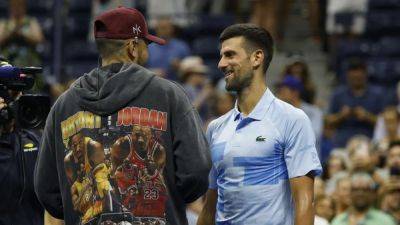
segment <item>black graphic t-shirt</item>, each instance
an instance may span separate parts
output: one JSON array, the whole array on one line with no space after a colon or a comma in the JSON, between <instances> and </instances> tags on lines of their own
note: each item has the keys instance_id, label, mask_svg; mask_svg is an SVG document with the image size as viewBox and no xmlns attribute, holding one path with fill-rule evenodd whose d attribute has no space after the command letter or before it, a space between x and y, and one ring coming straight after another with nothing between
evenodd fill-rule
<instances>
[{"instance_id":1,"label":"black graphic t-shirt","mask_svg":"<svg viewBox=\"0 0 400 225\"><path fill-rule=\"evenodd\" d=\"M77 80L65 94L59 98L53 107L47 120L41 151L35 173L35 189L41 203L54 216L65 220L66 224L109 224L125 221L134 224L153 224L157 225L168 224L187 224L185 216L185 204L198 198L206 192L210 160L208 146L201 128L201 123L198 114L190 104L181 87L174 83L155 76L145 68L135 65L111 64L113 65L94 70Z\"/></svg>"}]
</instances>

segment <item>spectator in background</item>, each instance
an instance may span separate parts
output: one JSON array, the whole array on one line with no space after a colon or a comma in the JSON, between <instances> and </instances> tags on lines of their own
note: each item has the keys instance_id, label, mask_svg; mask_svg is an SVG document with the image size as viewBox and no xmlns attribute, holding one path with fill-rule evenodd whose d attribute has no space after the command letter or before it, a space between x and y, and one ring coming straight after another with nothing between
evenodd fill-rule
<instances>
[{"instance_id":1,"label":"spectator in background","mask_svg":"<svg viewBox=\"0 0 400 225\"><path fill-rule=\"evenodd\" d=\"M333 199L335 206L335 215L338 215L345 212L350 206L351 204L351 180L349 176L345 175L346 176L343 176L337 180L335 189L333 195Z\"/></svg>"},{"instance_id":2,"label":"spectator in background","mask_svg":"<svg viewBox=\"0 0 400 225\"><path fill-rule=\"evenodd\" d=\"M321 197L315 199L315 207L316 215L321 218L325 219L326 221L330 221L333 219L334 215L334 203L332 199L328 196L324 195L325 196L319 196Z\"/></svg>"},{"instance_id":3,"label":"spectator in background","mask_svg":"<svg viewBox=\"0 0 400 225\"><path fill-rule=\"evenodd\" d=\"M279 88L278 91L278 97L284 101L289 103L298 108L303 110L310 120L316 137L317 142L319 144L322 133L323 114L321 110L317 107L312 105L305 102L301 99L301 93L303 89L303 85L300 79L296 77L290 75L286 75L281 83L278 84Z\"/></svg>"},{"instance_id":4,"label":"spectator in background","mask_svg":"<svg viewBox=\"0 0 400 225\"><path fill-rule=\"evenodd\" d=\"M347 154L343 151L339 150L335 150L331 152L331 153L326 164L323 176L325 180L327 180L331 179L334 175L340 173L338 172L343 172L347 171L349 167L348 165L348 161Z\"/></svg>"},{"instance_id":5,"label":"spectator in background","mask_svg":"<svg viewBox=\"0 0 400 225\"><path fill-rule=\"evenodd\" d=\"M314 182L314 197L315 199L320 198L320 197L325 196L325 182L320 178L322 177L315 177Z\"/></svg>"},{"instance_id":6,"label":"spectator in background","mask_svg":"<svg viewBox=\"0 0 400 225\"><path fill-rule=\"evenodd\" d=\"M365 136L361 135L356 135L349 140L346 149L347 149L350 161L351 168L351 172L363 172L367 173L372 174L375 168L375 165L373 160L371 143L369 138Z\"/></svg>"},{"instance_id":7,"label":"spectator in background","mask_svg":"<svg viewBox=\"0 0 400 225\"><path fill-rule=\"evenodd\" d=\"M135 0L92 0L91 15L90 25L91 24L95 23L94 22L95 17L106 11L116 8L120 6L130 7L134 7L133 2L135 2ZM94 42L94 36L92 26L89 26L88 40L91 42Z\"/></svg>"},{"instance_id":8,"label":"spectator in background","mask_svg":"<svg viewBox=\"0 0 400 225\"><path fill-rule=\"evenodd\" d=\"M385 168L376 170L375 173L375 177L378 183L383 184L386 182L390 181L391 178L398 179L400 180L400 142L398 139L397 141L391 142L389 147L388 150L386 160L386 164Z\"/></svg>"},{"instance_id":9,"label":"spectator in background","mask_svg":"<svg viewBox=\"0 0 400 225\"><path fill-rule=\"evenodd\" d=\"M373 203L375 194L375 184L373 180L369 174L365 173L356 173L351 176L351 205L349 209L344 213L338 215L333 219L332 225L356 225L360 224L367 225L394 225L396 224L392 217L382 211L373 208Z\"/></svg>"},{"instance_id":10,"label":"spectator in background","mask_svg":"<svg viewBox=\"0 0 400 225\"><path fill-rule=\"evenodd\" d=\"M297 55L293 62L287 66L286 67L284 71L283 76L291 75L297 77L302 82L303 86L303 88L301 92L301 99L306 102L310 104L314 104L315 102L315 97L316 93L315 86L311 79L311 75L310 75L308 66L305 62L300 59L297 59Z\"/></svg>"},{"instance_id":11,"label":"spectator in background","mask_svg":"<svg viewBox=\"0 0 400 225\"><path fill-rule=\"evenodd\" d=\"M400 224L400 180L398 179L394 179L391 181L387 182L381 187L382 197L381 205L381 209L387 213L393 216L398 224Z\"/></svg>"},{"instance_id":12,"label":"spectator in background","mask_svg":"<svg viewBox=\"0 0 400 225\"><path fill-rule=\"evenodd\" d=\"M336 131L332 141L335 147L343 147L351 137L357 134L362 134L372 138L374 126L377 118L377 114L381 112L382 108L382 100L380 91L368 85L367 78L367 73L365 64L359 61L351 61L347 70L347 85L343 87L338 87L333 94L330 102L329 113L327 116L327 121L330 125L335 127Z\"/></svg>"},{"instance_id":13,"label":"spectator in background","mask_svg":"<svg viewBox=\"0 0 400 225\"><path fill-rule=\"evenodd\" d=\"M374 143L378 144L381 149L387 149L390 143L391 142L399 138L400 136L400 128L399 117L397 109L398 108L394 106L390 106L385 108L382 114L378 116L377 122L374 131L373 139Z\"/></svg>"},{"instance_id":14,"label":"spectator in background","mask_svg":"<svg viewBox=\"0 0 400 225\"><path fill-rule=\"evenodd\" d=\"M175 27L171 18L166 17L158 18L155 29L156 35L166 40L166 44L162 46L149 44L149 59L147 65L147 67L154 71L157 74L162 77L172 80L177 80L177 72L180 66L180 61L184 58L190 55L190 49L187 43L179 39L175 38Z\"/></svg>"},{"instance_id":15,"label":"spectator in background","mask_svg":"<svg viewBox=\"0 0 400 225\"><path fill-rule=\"evenodd\" d=\"M14 66L41 66L41 61L39 53L35 50L37 46L44 41L44 39L41 27L36 19L27 15L26 12L26 4L25 0L9 0L9 18L5 20L0 21L0 46L1 52Z\"/></svg>"},{"instance_id":16,"label":"spectator in background","mask_svg":"<svg viewBox=\"0 0 400 225\"><path fill-rule=\"evenodd\" d=\"M213 88L207 78L207 67L203 64L203 60L197 56L191 56L183 59L180 64L179 75L180 73L180 79L187 94L190 100L194 107L198 110L201 117L204 121L208 119L209 115L208 99L212 93Z\"/></svg>"}]
</instances>

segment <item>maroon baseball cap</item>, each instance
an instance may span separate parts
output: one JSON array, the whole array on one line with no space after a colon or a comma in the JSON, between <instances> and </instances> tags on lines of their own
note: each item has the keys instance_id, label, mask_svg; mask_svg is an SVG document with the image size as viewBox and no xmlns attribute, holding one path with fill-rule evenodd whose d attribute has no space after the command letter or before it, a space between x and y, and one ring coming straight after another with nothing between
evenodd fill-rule
<instances>
[{"instance_id":1,"label":"maroon baseball cap","mask_svg":"<svg viewBox=\"0 0 400 225\"><path fill-rule=\"evenodd\" d=\"M104 12L95 18L94 27L94 34L95 38L120 39L129 39L137 37L152 42L154 42L161 45L165 45L165 40L158 37L152 35L148 33L148 28L144 16L137 10L133 8L128 8L119 6L121 7Z\"/></svg>"}]
</instances>

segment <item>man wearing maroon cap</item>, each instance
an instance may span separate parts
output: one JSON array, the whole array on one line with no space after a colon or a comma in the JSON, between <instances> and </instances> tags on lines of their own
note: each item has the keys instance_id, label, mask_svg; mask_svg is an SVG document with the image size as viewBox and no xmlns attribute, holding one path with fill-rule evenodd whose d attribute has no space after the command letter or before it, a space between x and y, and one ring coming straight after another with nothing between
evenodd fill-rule
<instances>
[{"instance_id":1,"label":"man wearing maroon cap","mask_svg":"<svg viewBox=\"0 0 400 225\"><path fill-rule=\"evenodd\" d=\"M164 40L149 34L143 15L135 9L120 7L104 13L97 17L94 23L94 35L101 58L101 66L80 77L55 103L47 119L42 145L35 171L35 190L41 203L52 216L65 220L65 225L86 224L132 224L150 224L155 225L172 224L176 225L187 224L185 213L185 204L194 201L206 192L208 184L208 174L211 166L208 145L201 128L201 120L181 87L174 83L158 77L142 66L148 58L147 43L152 42L163 44Z\"/></svg>"}]
</instances>

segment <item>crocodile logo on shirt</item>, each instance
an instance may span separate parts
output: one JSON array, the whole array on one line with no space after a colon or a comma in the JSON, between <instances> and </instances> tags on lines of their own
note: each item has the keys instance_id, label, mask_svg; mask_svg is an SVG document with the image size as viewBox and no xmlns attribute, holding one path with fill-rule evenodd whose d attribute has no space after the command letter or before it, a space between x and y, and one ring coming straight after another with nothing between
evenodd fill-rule
<instances>
[{"instance_id":1,"label":"crocodile logo on shirt","mask_svg":"<svg viewBox=\"0 0 400 225\"><path fill-rule=\"evenodd\" d=\"M256 139L257 142L261 142L265 141L266 138L261 136L258 136Z\"/></svg>"}]
</instances>

